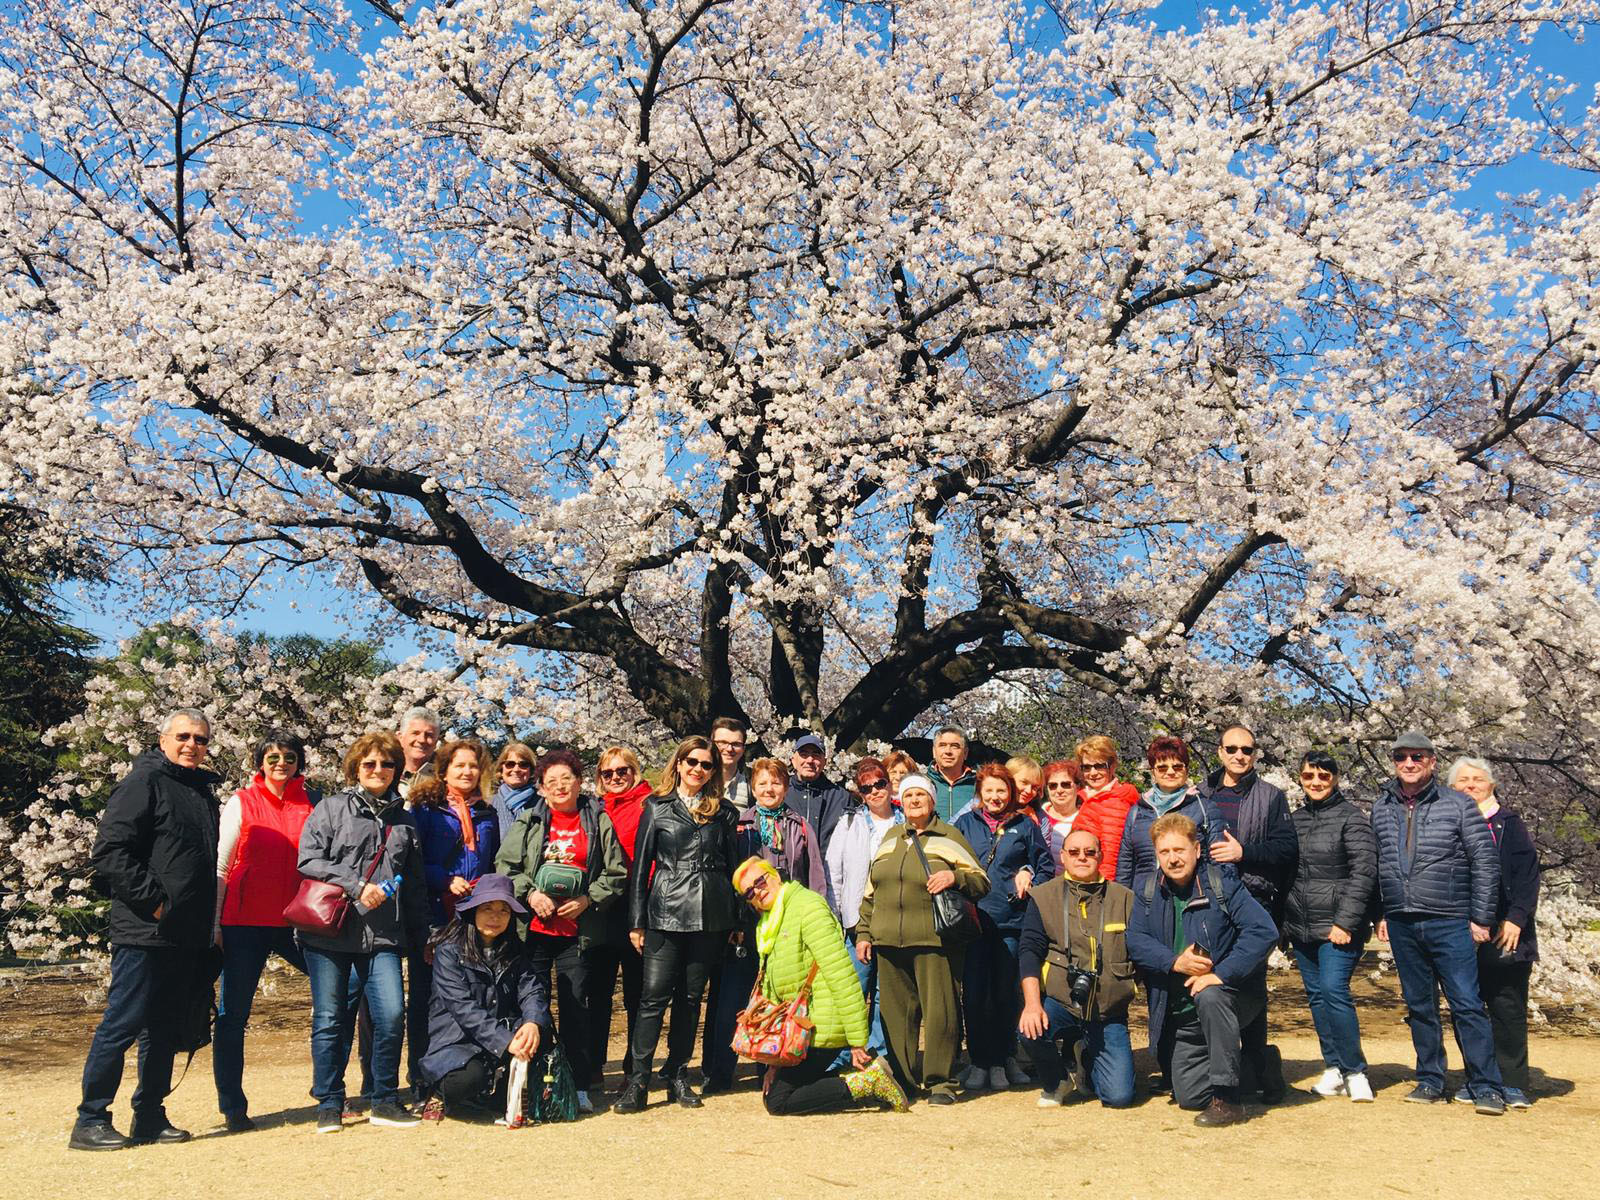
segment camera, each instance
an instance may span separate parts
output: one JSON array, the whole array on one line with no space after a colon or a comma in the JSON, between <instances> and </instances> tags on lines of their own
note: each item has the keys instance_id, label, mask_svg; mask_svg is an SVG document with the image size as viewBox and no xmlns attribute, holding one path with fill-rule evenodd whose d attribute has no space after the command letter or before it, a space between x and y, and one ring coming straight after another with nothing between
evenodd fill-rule
<instances>
[{"instance_id":1,"label":"camera","mask_svg":"<svg viewBox=\"0 0 1600 1200\"><path fill-rule=\"evenodd\" d=\"M1069 965L1067 971L1069 997L1072 1006L1082 1012L1087 1012L1090 998L1098 977L1097 972Z\"/></svg>"}]
</instances>

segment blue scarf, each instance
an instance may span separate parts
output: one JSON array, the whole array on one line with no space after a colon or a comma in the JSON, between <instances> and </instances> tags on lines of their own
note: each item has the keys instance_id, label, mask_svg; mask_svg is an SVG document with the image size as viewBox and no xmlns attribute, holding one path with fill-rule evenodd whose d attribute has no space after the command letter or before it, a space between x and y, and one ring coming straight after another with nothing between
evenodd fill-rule
<instances>
[{"instance_id":1,"label":"blue scarf","mask_svg":"<svg viewBox=\"0 0 1600 1200\"><path fill-rule=\"evenodd\" d=\"M1189 791L1189 785L1185 784L1170 792L1153 786L1150 793L1151 804L1159 817L1165 815L1170 811L1176 808Z\"/></svg>"},{"instance_id":2,"label":"blue scarf","mask_svg":"<svg viewBox=\"0 0 1600 1200\"><path fill-rule=\"evenodd\" d=\"M777 808L769 809L757 804L755 808L757 819L757 829L762 845L774 852L782 852L783 840L780 818L787 812L786 804L780 804Z\"/></svg>"},{"instance_id":3,"label":"blue scarf","mask_svg":"<svg viewBox=\"0 0 1600 1200\"><path fill-rule=\"evenodd\" d=\"M502 805L515 817L532 802L536 795L536 789L530 785L523 788L513 790L507 784L503 783L498 786L493 802Z\"/></svg>"}]
</instances>

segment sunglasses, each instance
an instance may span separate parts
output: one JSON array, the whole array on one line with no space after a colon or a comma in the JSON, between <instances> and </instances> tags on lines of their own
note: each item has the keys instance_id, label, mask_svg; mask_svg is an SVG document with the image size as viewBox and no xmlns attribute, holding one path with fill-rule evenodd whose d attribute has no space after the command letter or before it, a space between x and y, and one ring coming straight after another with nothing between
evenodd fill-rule
<instances>
[{"instance_id":1,"label":"sunglasses","mask_svg":"<svg viewBox=\"0 0 1600 1200\"><path fill-rule=\"evenodd\" d=\"M1068 848L1063 850L1064 857L1075 858L1091 859L1100 857L1100 851L1092 848L1080 849L1072 849Z\"/></svg>"},{"instance_id":2,"label":"sunglasses","mask_svg":"<svg viewBox=\"0 0 1600 1200\"><path fill-rule=\"evenodd\" d=\"M682 760L684 766L704 771L710 771L713 767L713 761L708 758L686 758Z\"/></svg>"},{"instance_id":3,"label":"sunglasses","mask_svg":"<svg viewBox=\"0 0 1600 1200\"><path fill-rule=\"evenodd\" d=\"M629 766L604 769L599 770L598 774L601 779L623 779L633 775L633 768Z\"/></svg>"},{"instance_id":4,"label":"sunglasses","mask_svg":"<svg viewBox=\"0 0 1600 1200\"><path fill-rule=\"evenodd\" d=\"M1075 786L1071 780L1052 780L1046 785L1049 790L1072 790Z\"/></svg>"},{"instance_id":5,"label":"sunglasses","mask_svg":"<svg viewBox=\"0 0 1600 1200\"><path fill-rule=\"evenodd\" d=\"M740 894L742 899L748 903L760 892L764 890L767 884L766 876L762 876L754 883L745 889Z\"/></svg>"},{"instance_id":6,"label":"sunglasses","mask_svg":"<svg viewBox=\"0 0 1600 1200\"><path fill-rule=\"evenodd\" d=\"M1151 768L1152 771L1158 773L1187 773L1188 768L1186 763L1170 762L1162 762L1154 764Z\"/></svg>"},{"instance_id":7,"label":"sunglasses","mask_svg":"<svg viewBox=\"0 0 1600 1200\"><path fill-rule=\"evenodd\" d=\"M860 787L865 791L875 791L888 789L889 785L887 779L880 778L873 781L860 783Z\"/></svg>"},{"instance_id":8,"label":"sunglasses","mask_svg":"<svg viewBox=\"0 0 1600 1200\"><path fill-rule=\"evenodd\" d=\"M1393 752L1391 757L1394 763L1414 762L1422 763L1434 757L1427 752L1414 750L1402 750Z\"/></svg>"},{"instance_id":9,"label":"sunglasses","mask_svg":"<svg viewBox=\"0 0 1600 1200\"><path fill-rule=\"evenodd\" d=\"M1099 772L1109 770L1112 765L1108 762L1080 762L1079 766L1081 771L1086 772Z\"/></svg>"},{"instance_id":10,"label":"sunglasses","mask_svg":"<svg viewBox=\"0 0 1600 1200\"><path fill-rule=\"evenodd\" d=\"M358 765L359 769L369 771L377 771L382 770L391 771L395 769L396 765L394 762L386 760L363 760Z\"/></svg>"},{"instance_id":11,"label":"sunglasses","mask_svg":"<svg viewBox=\"0 0 1600 1200\"><path fill-rule=\"evenodd\" d=\"M1330 782L1335 778L1333 772L1323 769L1314 769L1308 768L1300 771L1300 777L1303 781Z\"/></svg>"},{"instance_id":12,"label":"sunglasses","mask_svg":"<svg viewBox=\"0 0 1600 1200\"><path fill-rule=\"evenodd\" d=\"M298 756L293 754L275 753L264 755L262 762L265 764L296 764L298 761Z\"/></svg>"},{"instance_id":13,"label":"sunglasses","mask_svg":"<svg viewBox=\"0 0 1600 1200\"><path fill-rule=\"evenodd\" d=\"M1257 747L1253 745L1223 745L1222 750L1228 754L1239 754L1247 756L1254 756L1257 751Z\"/></svg>"},{"instance_id":14,"label":"sunglasses","mask_svg":"<svg viewBox=\"0 0 1600 1200\"><path fill-rule=\"evenodd\" d=\"M533 764L532 763L519 760L508 760L502 764L502 770L533 770Z\"/></svg>"},{"instance_id":15,"label":"sunglasses","mask_svg":"<svg viewBox=\"0 0 1600 1200\"><path fill-rule=\"evenodd\" d=\"M185 732L180 732L172 735L175 741L182 743L192 742L200 746L208 745L211 739L208 734Z\"/></svg>"}]
</instances>

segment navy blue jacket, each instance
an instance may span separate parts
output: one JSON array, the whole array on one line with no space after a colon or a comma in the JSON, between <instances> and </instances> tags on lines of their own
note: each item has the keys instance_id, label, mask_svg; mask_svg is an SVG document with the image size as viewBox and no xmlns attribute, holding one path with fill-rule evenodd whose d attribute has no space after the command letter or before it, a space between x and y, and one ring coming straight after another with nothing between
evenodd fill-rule
<instances>
[{"instance_id":1,"label":"navy blue jacket","mask_svg":"<svg viewBox=\"0 0 1600 1200\"><path fill-rule=\"evenodd\" d=\"M1397 779L1381 792L1372 810L1372 825L1377 844L1380 889L1384 915L1400 913L1467 919L1487 927L1494 923L1500 887L1500 857L1489 828L1471 797L1431 779L1410 806L1402 797Z\"/></svg>"},{"instance_id":2,"label":"navy blue jacket","mask_svg":"<svg viewBox=\"0 0 1600 1200\"><path fill-rule=\"evenodd\" d=\"M499 819L494 807L480 800L475 801L470 811L476 838L476 850L467 850L460 819L448 802L442 800L437 803L430 801L414 805L412 811L420 839L432 925L443 926L454 912L445 899L450 881L455 875L471 880L495 870L494 864L500 843Z\"/></svg>"},{"instance_id":3,"label":"navy blue jacket","mask_svg":"<svg viewBox=\"0 0 1600 1200\"><path fill-rule=\"evenodd\" d=\"M1278 939L1278 932L1267 912L1242 883L1231 866L1201 862L1188 891L1190 907L1185 913L1184 944L1202 944L1209 952L1215 974L1233 991L1264 970L1268 958ZM1168 989L1186 978L1173 972L1175 919L1168 882L1164 876L1144 882L1135 892L1134 906L1127 933L1128 954L1146 975L1149 1001L1149 1045L1159 1045L1169 1001ZM1208 902L1202 907L1193 907L1201 897ZM1213 892L1214 883L1221 891L1221 901Z\"/></svg>"},{"instance_id":4,"label":"navy blue jacket","mask_svg":"<svg viewBox=\"0 0 1600 1200\"><path fill-rule=\"evenodd\" d=\"M1150 792L1146 792L1129 811L1124 825L1115 881L1138 893L1147 879L1160 873L1150 831L1158 816L1150 800ZM1198 788L1191 787L1187 795L1170 811L1180 813L1190 818L1200 830L1202 862L1208 860L1210 843L1220 838L1223 831L1230 828L1220 812L1203 797Z\"/></svg>"},{"instance_id":5,"label":"navy blue jacket","mask_svg":"<svg viewBox=\"0 0 1600 1200\"><path fill-rule=\"evenodd\" d=\"M463 959L461 941L448 937L435 951L428 1021L428 1050L419 1065L424 1078L431 1084L477 1057L485 1056L496 1062L505 1056L511 1037L522 1024L531 1022L544 1026L543 1044L551 1024L546 983L510 930L501 937L514 939L492 965L486 962L470 964Z\"/></svg>"},{"instance_id":6,"label":"navy blue jacket","mask_svg":"<svg viewBox=\"0 0 1600 1200\"><path fill-rule=\"evenodd\" d=\"M1017 812L995 837L979 812L971 809L956 818L955 827L966 838L990 881L990 890L977 903L1001 931L1020 933L1027 911L1027 898L1017 898L1015 879L1018 871L1027 868L1032 874L1032 886L1047 882L1057 874L1047 839L1033 819L1024 812Z\"/></svg>"},{"instance_id":7,"label":"navy blue jacket","mask_svg":"<svg viewBox=\"0 0 1600 1200\"><path fill-rule=\"evenodd\" d=\"M822 776L810 781L792 778L785 796L786 805L809 822L824 858L835 827L852 801L850 794L842 787Z\"/></svg>"},{"instance_id":8,"label":"navy blue jacket","mask_svg":"<svg viewBox=\"0 0 1600 1200\"><path fill-rule=\"evenodd\" d=\"M1280 904L1295 873L1298 847L1298 838L1284 791L1260 778L1253 769L1241 781L1245 793L1240 801L1234 835L1241 842L1242 856L1236 867L1246 888L1273 913L1281 912ZM1218 767L1196 788L1210 811L1222 815L1213 794L1222 789L1223 771Z\"/></svg>"},{"instance_id":9,"label":"navy blue jacket","mask_svg":"<svg viewBox=\"0 0 1600 1200\"><path fill-rule=\"evenodd\" d=\"M1541 874L1537 851L1527 827L1520 817L1501 807L1487 823L1498 849L1501 872L1498 904L1492 931L1497 933L1499 922L1508 920L1521 929L1518 949L1506 956L1490 942L1480 946L1480 955L1499 961L1528 962L1538 961L1535 921Z\"/></svg>"}]
</instances>

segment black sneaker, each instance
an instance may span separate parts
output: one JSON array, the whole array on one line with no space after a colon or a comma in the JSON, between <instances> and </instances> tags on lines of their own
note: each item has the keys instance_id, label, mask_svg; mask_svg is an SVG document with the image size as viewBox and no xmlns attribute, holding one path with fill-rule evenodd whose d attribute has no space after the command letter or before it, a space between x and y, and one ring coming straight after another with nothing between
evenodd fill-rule
<instances>
[{"instance_id":1,"label":"black sneaker","mask_svg":"<svg viewBox=\"0 0 1600 1200\"><path fill-rule=\"evenodd\" d=\"M1504 1115L1506 1108L1506 1103L1500 1092L1488 1091L1474 1098L1474 1111L1482 1115Z\"/></svg>"},{"instance_id":2,"label":"black sneaker","mask_svg":"<svg viewBox=\"0 0 1600 1200\"><path fill-rule=\"evenodd\" d=\"M1449 1101L1442 1090L1433 1086L1419 1083L1402 1099L1406 1102L1425 1104L1443 1103Z\"/></svg>"},{"instance_id":3,"label":"black sneaker","mask_svg":"<svg viewBox=\"0 0 1600 1200\"><path fill-rule=\"evenodd\" d=\"M228 1133L242 1133L256 1131L257 1125L245 1112L224 1114L224 1120L225 1128Z\"/></svg>"},{"instance_id":4,"label":"black sneaker","mask_svg":"<svg viewBox=\"0 0 1600 1200\"><path fill-rule=\"evenodd\" d=\"M621 1095L612 1108L612 1112L628 1114L641 1112L645 1110L647 1103L647 1089L641 1081L626 1081Z\"/></svg>"},{"instance_id":5,"label":"black sneaker","mask_svg":"<svg viewBox=\"0 0 1600 1200\"><path fill-rule=\"evenodd\" d=\"M421 1118L407 1106L398 1101L374 1102L369 1115L369 1124L376 1126L402 1128L415 1126L421 1124Z\"/></svg>"},{"instance_id":6,"label":"black sneaker","mask_svg":"<svg viewBox=\"0 0 1600 1200\"><path fill-rule=\"evenodd\" d=\"M77 1150L94 1151L121 1150L129 1144L129 1140L106 1121L94 1123L74 1125L69 1141L69 1148Z\"/></svg>"},{"instance_id":7,"label":"black sneaker","mask_svg":"<svg viewBox=\"0 0 1600 1200\"><path fill-rule=\"evenodd\" d=\"M337 1108L319 1108L315 1132L319 1134L338 1133L342 1131L343 1126L341 1110Z\"/></svg>"},{"instance_id":8,"label":"black sneaker","mask_svg":"<svg viewBox=\"0 0 1600 1200\"><path fill-rule=\"evenodd\" d=\"M940 1091L930 1093L926 1100L928 1104L937 1106L952 1105L956 1102L955 1097L948 1092Z\"/></svg>"}]
</instances>

